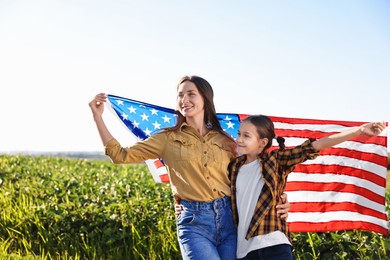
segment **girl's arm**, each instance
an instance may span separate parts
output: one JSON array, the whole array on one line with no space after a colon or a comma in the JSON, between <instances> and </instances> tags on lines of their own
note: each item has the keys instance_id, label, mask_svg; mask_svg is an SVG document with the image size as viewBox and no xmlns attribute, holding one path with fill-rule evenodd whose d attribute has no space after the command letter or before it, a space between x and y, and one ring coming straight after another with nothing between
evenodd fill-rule
<instances>
[{"instance_id":1,"label":"girl's arm","mask_svg":"<svg viewBox=\"0 0 390 260\"><path fill-rule=\"evenodd\" d=\"M95 97L89 104L90 107L92 111L94 120L98 130L101 139L104 146L110 141L113 137L109 131L102 117L102 116L104 109L104 104L107 100L107 96L103 93L98 93Z\"/></svg>"},{"instance_id":2,"label":"girl's arm","mask_svg":"<svg viewBox=\"0 0 390 260\"><path fill-rule=\"evenodd\" d=\"M352 138L361 135L376 136L380 134L386 127L386 126L385 122L373 122L371 123L367 123L360 126L344 132L331 135L330 136L319 139L313 142L312 143L313 148L318 151L322 150L329 147L339 144Z\"/></svg>"}]
</instances>

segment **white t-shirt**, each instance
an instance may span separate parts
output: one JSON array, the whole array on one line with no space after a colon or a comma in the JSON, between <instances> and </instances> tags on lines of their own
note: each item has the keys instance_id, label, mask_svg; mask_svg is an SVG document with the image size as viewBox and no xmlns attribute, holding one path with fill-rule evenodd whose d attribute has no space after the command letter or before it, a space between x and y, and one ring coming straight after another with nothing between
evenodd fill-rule
<instances>
[{"instance_id":1,"label":"white t-shirt","mask_svg":"<svg viewBox=\"0 0 390 260\"><path fill-rule=\"evenodd\" d=\"M236 182L236 193L237 207L239 219L237 245L237 258L243 258L250 252L259 249L280 244L291 244L285 234L281 231L277 231L266 234L253 237L247 240L245 238L261 191L264 185L264 181L260 172L260 163L256 160L248 164L242 166L239 171Z\"/></svg>"}]
</instances>

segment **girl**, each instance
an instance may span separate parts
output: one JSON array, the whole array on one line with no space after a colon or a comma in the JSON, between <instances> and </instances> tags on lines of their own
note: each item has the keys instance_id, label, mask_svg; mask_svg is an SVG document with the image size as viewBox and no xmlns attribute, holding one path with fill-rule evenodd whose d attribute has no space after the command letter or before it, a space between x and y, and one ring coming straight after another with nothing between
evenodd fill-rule
<instances>
[{"instance_id":1,"label":"girl","mask_svg":"<svg viewBox=\"0 0 390 260\"><path fill-rule=\"evenodd\" d=\"M182 209L177 219L177 233L183 259L236 259L236 228L233 220L230 197L231 193L229 180L227 174L227 167L230 161L236 154L234 140L224 132L217 118L213 100L213 91L211 85L203 78L196 76L185 76L179 82L177 89L177 122L175 126L164 130L130 147L124 148L119 143L110 133L103 119L104 104L107 100L105 93L97 94L89 104L106 153L115 164L125 164L142 162L148 159L162 158L167 167L174 198L181 203ZM290 204L286 203L279 206L279 213L285 217Z\"/></svg>"},{"instance_id":2,"label":"girl","mask_svg":"<svg viewBox=\"0 0 390 260\"><path fill-rule=\"evenodd\" d=\"M286 184L287 177L297 164L316 158L321 150L340 143L362 134L372 136L380 134L386 127L385 123L368 123L345 132L331 135L317 140L311 139L296 147L289 149L284 149L284 138L276 137L273 123L267 116L261 115L247 117L241 124L236 141L238 152L242 155L232 160L228 167L229 175L231 182L233 215L238 226L238 236L237 259L292 259L290 236L286 221L278 218L273 206L277 204ZM268 153L267 150L271 147L274 137L279 144L279 148Z\"/></svg>"}]
</instances>

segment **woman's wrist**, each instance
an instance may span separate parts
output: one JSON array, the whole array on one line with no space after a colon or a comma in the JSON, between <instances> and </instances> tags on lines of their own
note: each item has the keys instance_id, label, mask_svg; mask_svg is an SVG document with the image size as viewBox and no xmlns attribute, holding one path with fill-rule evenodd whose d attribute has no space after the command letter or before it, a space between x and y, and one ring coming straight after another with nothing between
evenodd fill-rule
<instances>
[{"instance_id":1,"label":"woman's wrist","mask_svg":"<svg viewBox=\"0 0 390 260\"><path fill-rule=\"evenodd\" d=\"M102 115L100 114L95 114L94 112L93 117L93 118L95 122L100 121L102 121Z\"/></svg>"}]
</instances>

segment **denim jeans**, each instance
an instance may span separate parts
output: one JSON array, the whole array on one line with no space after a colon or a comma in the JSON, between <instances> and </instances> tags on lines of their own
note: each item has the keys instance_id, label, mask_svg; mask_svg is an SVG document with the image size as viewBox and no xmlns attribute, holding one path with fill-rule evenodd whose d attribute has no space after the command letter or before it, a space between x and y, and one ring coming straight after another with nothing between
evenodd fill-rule
<instances>
[{"instance_id":1,"label":"denim jeans","mask_svg":"<svg viewBox=\"0 0 390 260\"><path fill-rule=\"evenodd\" d=\"M288 244L280 244L278 245L272 246L252 251L245 256L244 258L240 258L240 260L259 260L263 259L265 260L269 259L270 260L291 260L293 259L291 246Z\"/></svg>"},{"instance_id":2,"label":"denim jeans","mask_svg":"<svg viewBox=\"0 0 390 260\"><path fill-rule=\"evenodd\" d=\"M219 259L223 260L236 259L237 233L232 214L230 197L225 197L209 202L196 202L181 200L181 204L183 208L177 219L177 231L180 248L183 259L215 260Z\"/></svg>"}]
</instances>

